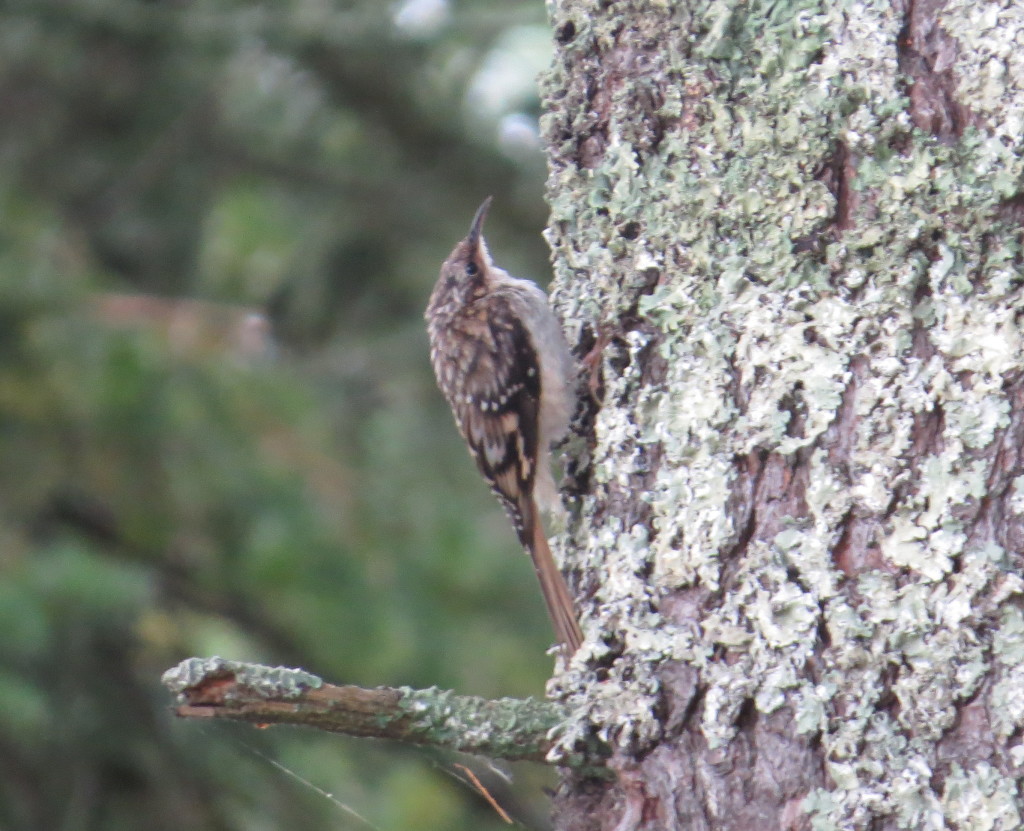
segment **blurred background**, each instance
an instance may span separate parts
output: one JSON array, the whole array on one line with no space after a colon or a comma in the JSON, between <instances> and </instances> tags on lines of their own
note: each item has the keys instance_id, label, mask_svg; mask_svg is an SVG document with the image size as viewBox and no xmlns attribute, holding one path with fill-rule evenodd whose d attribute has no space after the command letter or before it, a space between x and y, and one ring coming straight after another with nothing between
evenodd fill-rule
<instances>
[{"instance_id":1,"label":"blurred background","mask_svg":"<svg viewBox=\"0 0 1024 831\"><path fill-rule=\"evenodd\" d=\"M60 831L87 829L486 829L507 827L482 798L459 780L454 762L471 764L503 807L528 828L544 828L550 772L535 764L492 770L477 760L293 729L176 721L159 675L184 657L209 655L302 667L340 684L441 686L480 696L542 695L552 637L530 567L506 519L476 474L430 373L422 313L440 265L487 194L496 196L487 231L493 254L511 272L547 281L536 75L548 64L550 36L541 0L249 0L8 0L0 5L0 830Z\"/></svg>"}]
</instances>

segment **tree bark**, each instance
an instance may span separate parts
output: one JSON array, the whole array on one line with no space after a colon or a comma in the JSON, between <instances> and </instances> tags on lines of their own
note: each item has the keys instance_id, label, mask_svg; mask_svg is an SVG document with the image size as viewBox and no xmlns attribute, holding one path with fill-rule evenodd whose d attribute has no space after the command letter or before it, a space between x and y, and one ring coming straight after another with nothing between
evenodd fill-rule
<instances>
[{"instance_id":1,"label":"tree bark","mask_svg":"<svg viewBox=\"0 0 1024 831\"><path fill-rule=\"evenodd\" d=\"M320 678L302 670L237 662L214 657L187 659L165 673L161 681L178 699L175 715L186 718L219 718L267 726L275 724L299 725L359 737L377 738L431 746L507 760L544 762L554 743L554 735L567 714L559 703L522 699L488 700L433 688L423 690L383 687L372 689L324 683ZM580 753L562 763L588 770L599 764L600 749L593 745L586 756Z\"/></svg>"},{"instance_id":2,"label":"tree bark","mask_svg":"<svg viewBox=\"0 0 1024 831\"><path fill-rule=\"evenodd\" d=\"M890 3L557 0L549 4L557 49L545 87L555 302L586 366L593 400L569 449L571 521L559 548L578 585L587 644L551 688L575 709L561 741L567 751L598 733L614 745L615 783L567 777L556 800L556 828L571 829L1007 829L1020 827L1024 716L1024 359L1019 324L1024 302L1021 258L1024 13L1016 3L895 0Z\"/></svg>"}]
</instances>

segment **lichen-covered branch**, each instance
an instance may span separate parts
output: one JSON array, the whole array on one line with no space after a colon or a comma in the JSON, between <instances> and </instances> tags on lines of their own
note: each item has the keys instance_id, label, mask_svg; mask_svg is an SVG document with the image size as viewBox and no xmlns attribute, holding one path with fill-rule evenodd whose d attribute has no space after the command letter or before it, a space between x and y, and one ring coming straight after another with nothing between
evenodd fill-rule
<instances>
[{"instance_id":1,"label":"lichen-covered branch","mask_svg":"<svg viewBox=\"0 0 1024 831\"><path fill-rule=\"evenodd\" d=\"M567 716L564 706L557 703L526 699L484 699L432 688L423 690L383 687L374 689L330 684L302 670L235 662L215 657L187 659L165 673L161 681L178 697L177 716L194 718L222 718L261 724L297 724L354 736L382 738L433 746L508 760L544 761L554 743L551 737ZM584 761L580 759L559 759L559 765L576 766Z\"/></svg>"}]
</instances>

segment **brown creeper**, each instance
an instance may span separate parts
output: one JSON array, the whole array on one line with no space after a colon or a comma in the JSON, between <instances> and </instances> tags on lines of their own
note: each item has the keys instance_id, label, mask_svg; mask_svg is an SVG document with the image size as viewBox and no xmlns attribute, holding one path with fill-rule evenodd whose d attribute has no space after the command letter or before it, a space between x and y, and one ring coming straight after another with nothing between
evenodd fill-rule
<instances>
[{"instance_id":1,"label":"brown creeper","mask_svg":"<svg viewBox=\"0 0 1024 831\"><path fill-rule=\"evenodd\" d=\"M567 586L554 561L540 519L539 505L557 507L557 492L550 468L549 446L565 434L574 406L574 366L560 326L549 306L544 292L531 281L514 278L492 263L481 230L491 201L489 197L479 208L466 237L458 243L443 264L426 311L433 367L440 387L452 409L457 425L486 481L502 503L514 525L520 541L531 556L557 637L572 655L583 639Z\"/></svg>"}]
</instances>

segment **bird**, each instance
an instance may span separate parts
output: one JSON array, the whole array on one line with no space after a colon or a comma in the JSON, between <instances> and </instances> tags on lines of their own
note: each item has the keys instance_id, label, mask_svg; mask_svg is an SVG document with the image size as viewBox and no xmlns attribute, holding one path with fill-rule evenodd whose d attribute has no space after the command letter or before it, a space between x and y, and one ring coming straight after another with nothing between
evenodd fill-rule
<instances>
[{"instance_id":1,"label":"bird","mask_svg":"<svg viewBox=\"0 0 1024 831\"><path fill-rule=\"evenodd\" d=\"M560 324L550 306L546 294L534 282L514 277L493 263L482 231L493 197L488 197L477 210L468 232L443 263L425 313L432 365L439 387L450 406L458 428L480 472L505 509L525 550L531 557L553 627L567 658L577 651L583 640L571 593L553 558L541 520L541 509L562 509L550 465L550 446L566 435L576 402L576 368Z\"/></svg>"}]
</instances>

